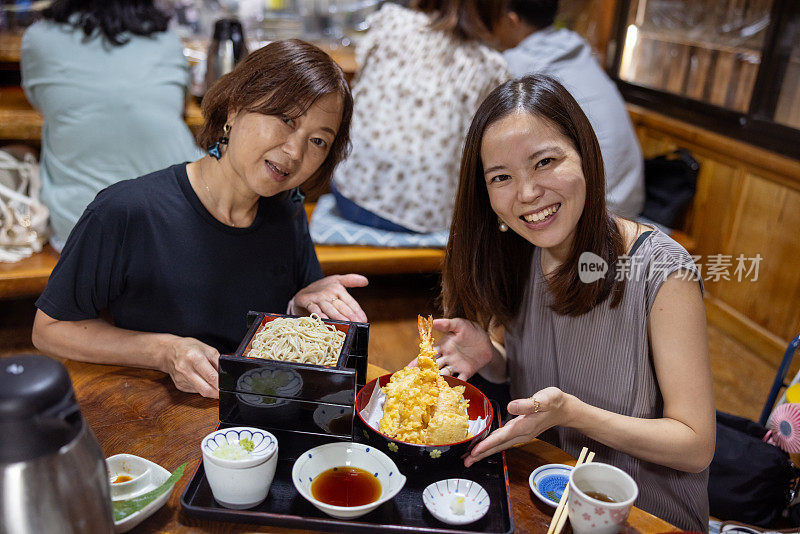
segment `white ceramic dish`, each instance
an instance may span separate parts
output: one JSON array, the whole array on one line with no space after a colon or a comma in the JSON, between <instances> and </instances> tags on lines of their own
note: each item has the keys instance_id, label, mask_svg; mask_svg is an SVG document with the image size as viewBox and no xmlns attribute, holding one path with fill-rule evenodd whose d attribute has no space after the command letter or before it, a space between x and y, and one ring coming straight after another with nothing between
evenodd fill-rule
<instances>
[{"instance_id":1,"label":"white ceramic dish","mask_svg":"<svg viewBox=\"0 0 800 534\"><path fill-rule=\"evenodd\" d=\"M139 496L156 489L169 478L170 472L159 465L144 458L128 454L117 454L106 459L110 481L121 475L133 476L132 481L116 484L110 484L112 492L112 501L123 500ZM169 498L173 488L171 488L140 510L119 521L115 521L115 532L120 533L127 532L136 526L163 506Z\"/></svg>"},{"instance_id":2,"label":"white ceramic dish","mask_svg":"<svg viewBox=\"0 0 800 534\"><path fill-rule=\"evenodd\" d=\"M234 427L215 431L207 435L201 442L204 469L215 500L221 505L233 509L244 509L256 506L266 498L275 473L278 456L278 442L274 435L266 431L250 427ZM241 459L222 459L212 453L222 445L235 444L244 439L252 440L254 446L247 456Z\"/></svg>"},{"instance_id":3,"label":"white ceramic dish","mask_svg":"<svg viewBox=\"0 0 800 534\"><path fill-rule=\"evenodd\" d=\"M443 522L454 525L462 525L472 523L480 519L487 513L490 503L490 499L485 489L476 482L470 480L453 478L439 481L431 484L424 489L422 495L423 503L431 514L437 519ZM456 514L451 507L455 499L463 499L464 514Z\"/></svg>"},{"instance_id":4,"label":"white ceramic dish","mask_svg":"<svg viewBox=\"0 0 800 534\"><path fill-rule=\"evenodd\" d=\"M385 454L374 447L352 442L337 442L316 447L305 452L295 461L292 471L292 480L298 492L321 511L334 517L348 519L359 517L371 511L396 496L406 482L406 477L400 473L394 462ZM340 466L357 467L373 474L381 484L381 495L379 499L369 504L350 507L330 505L317 500L311 495L311 483L319 475L329 469Z\"/></svg>"},{"instance_id":5,"label":"white ceramic dish","mask_svg":"<svg viewBox=\"0 0 800 534\"><path fill-rule=\"evenodd\" d=\"M529 477L529 485L534 494L543 502L555 508L558 504L569 481L569 477L573 467L565 464L547 464L541 466L532 472Z\"/></svg>"}]
</instances>

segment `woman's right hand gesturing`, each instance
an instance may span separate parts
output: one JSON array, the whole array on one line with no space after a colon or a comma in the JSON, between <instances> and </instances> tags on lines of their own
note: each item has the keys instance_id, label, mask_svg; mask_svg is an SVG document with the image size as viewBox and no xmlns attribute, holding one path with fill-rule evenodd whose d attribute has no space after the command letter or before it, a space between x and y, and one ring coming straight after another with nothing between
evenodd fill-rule
<instances>
[{"instance_id":1,"label":"woman's right hand gesturing","mask_svg":"<svg viewBox=\"0 0 800 534\"><path fill-rule=\"evenodd\" d=\"M205 397L214 398L219 398L218 379L218 368L219 352L215 349L194 338L174 336L167 348L164 360L163 371L168 373L179 390L192 393L198 393Z\"/></svg>"},{"instance_id":2,"label":"woman's right hand gesturing","mask_svg":"<svg viewBox=\"0 0 800 534\"><path fill-rule=\"evenodd\" d=\"M437 319L433 321L433 330L444 333L436 346L440 355L438 361L440 368L444 369L443 374L451 374L462 380L466 380L473 376L476 372L491 362L493 357L493 348L488 334L476 323L463 319L456 318L452 319Z\"/></svg>"}]
</instances>

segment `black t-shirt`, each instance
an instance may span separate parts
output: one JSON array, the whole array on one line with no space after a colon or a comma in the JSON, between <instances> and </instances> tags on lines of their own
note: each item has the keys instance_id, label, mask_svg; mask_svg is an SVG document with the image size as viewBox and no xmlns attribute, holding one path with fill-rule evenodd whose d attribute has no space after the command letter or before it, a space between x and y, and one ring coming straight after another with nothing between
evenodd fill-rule
<instances>
[{"instance_id":1,"label":"black t-shirt","mask_svg":"<svg viewBox=\"0 0 800 534\"><path fill-rule=\"evenodd\" d=\"M96 318L102 310L108 309L117 327L138 331L169 333L198 339L225 353L234 351L244 336L247 310L285 313L289 301L298 290L323 276L308 230L307 219L302 203L285 194L260 199L256 218L249 228L231 228L218 221L206 210L190 185L184 163L132 180L117 183L100 192L84 213L71 233L43 294L35 305L54 319L68 321Z\"/></svg>"}]
</instances>

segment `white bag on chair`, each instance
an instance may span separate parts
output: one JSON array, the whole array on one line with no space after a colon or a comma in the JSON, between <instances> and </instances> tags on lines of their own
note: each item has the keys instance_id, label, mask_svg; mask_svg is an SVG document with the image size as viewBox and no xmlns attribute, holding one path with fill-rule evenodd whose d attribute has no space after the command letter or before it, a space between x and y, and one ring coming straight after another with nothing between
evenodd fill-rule
<instances>
[{"instance_id":1,"label":"white bag on chair","mask_svg":"<svg viewBox=\"0 0 800 534\"><path fill-rule=\"evenodd\" d=\"M41 186L38 163L33 155L26 154L24 160L20 161L4 151L0 149L0 262L15 262L41 251L48 237L48 226L49 212L46 206L40 202L39 197Z\"/></svg>"}]
</instances>

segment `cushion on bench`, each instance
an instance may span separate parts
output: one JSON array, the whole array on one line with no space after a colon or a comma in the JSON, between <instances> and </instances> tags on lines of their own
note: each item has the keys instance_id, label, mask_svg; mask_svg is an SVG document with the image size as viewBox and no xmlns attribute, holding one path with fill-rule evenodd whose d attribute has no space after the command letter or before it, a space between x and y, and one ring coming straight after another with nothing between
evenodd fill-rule
<instances>
[{"instance_id":1,"label":"cushion on bench","mask_svg":"<svg viewBox=\"0 0 800 534\"><path fill-rule=\"evenodd\" d=\"M429 234L397 232L382 230L362 225L343 218L337 212L333 195L327 194L319 198L311 216L310 233L314 242L319 244L344 245L363 245L377 247L402 248L444 248L447 242L449 231L443 231Z\"/></svg>"}]
</instances>

